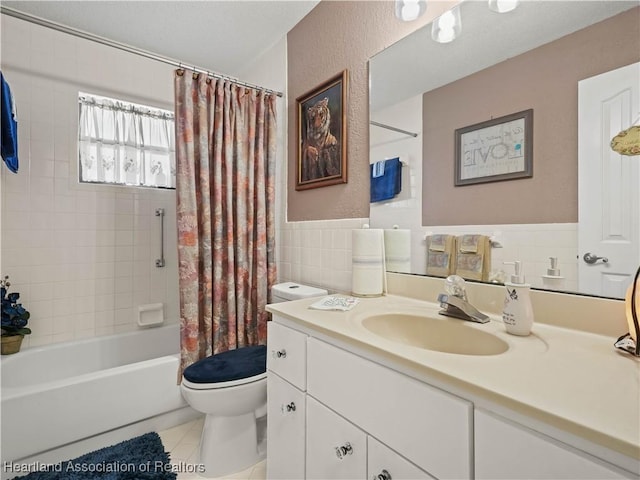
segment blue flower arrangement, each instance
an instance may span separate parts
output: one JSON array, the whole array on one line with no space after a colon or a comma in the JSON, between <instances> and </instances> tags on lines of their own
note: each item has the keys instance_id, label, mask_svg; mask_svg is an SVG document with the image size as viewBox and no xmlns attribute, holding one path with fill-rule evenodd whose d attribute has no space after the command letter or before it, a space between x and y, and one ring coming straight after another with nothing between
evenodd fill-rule
<instances>
[{"instance_id":1,"label":"blue flower arrangement","mask_svg":"<svg viewBox=\"0 0 640 480\"><path fill-rule=\"evenodd\" d=\"M10 285L9 277L5 276L0 282L1 314L1 328L3 337L15 335L19 335L23 336L31 333L31 329L26 326L31 315L18 301L20 295L16 292L8 293L8 289Z\"/></svg>"}]
</instances>

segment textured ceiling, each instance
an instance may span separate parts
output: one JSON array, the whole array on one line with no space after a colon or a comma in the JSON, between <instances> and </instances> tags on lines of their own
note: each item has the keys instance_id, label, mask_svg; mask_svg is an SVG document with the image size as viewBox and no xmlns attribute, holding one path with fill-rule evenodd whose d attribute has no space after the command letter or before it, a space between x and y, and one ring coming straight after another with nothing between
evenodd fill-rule
<instances>
[{"instance_id":1,"label":"textured ceiling","mask_svg":"<svg viewBox=\"0 0 640 480\"><path fill-rule=\"evenodd\" d=\"M276 43L317 4L319 0L291 1L270 0L256 1L26 1L3 1L1 6L10 8L135 47L188 64L228 75L236 75Z\"/></svg>"}]
</instances>

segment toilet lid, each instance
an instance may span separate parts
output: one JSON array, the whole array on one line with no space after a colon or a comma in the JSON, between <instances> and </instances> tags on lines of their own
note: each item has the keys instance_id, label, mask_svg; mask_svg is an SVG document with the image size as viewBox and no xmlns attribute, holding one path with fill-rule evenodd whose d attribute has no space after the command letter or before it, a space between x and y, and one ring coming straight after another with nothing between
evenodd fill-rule
<instances>
[{"instance_id":1,"label":"toilet lid","mask_svg":"<svg viewBox=\"0 0 640 480\"><path fill-rule=\"evenodd\" d=\"M183 373L184 379L192 384L213 384L233 382L246 383L257 380L252 378L266 373L266 346L261 344L256 346L242 347L213 355L198 361L186 368Z\"/></svg>"}]
</instances>

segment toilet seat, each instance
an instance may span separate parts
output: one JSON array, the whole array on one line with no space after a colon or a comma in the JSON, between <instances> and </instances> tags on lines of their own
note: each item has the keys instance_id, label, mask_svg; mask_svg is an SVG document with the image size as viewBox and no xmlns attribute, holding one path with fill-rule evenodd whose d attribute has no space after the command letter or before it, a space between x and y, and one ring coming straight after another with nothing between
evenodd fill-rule
<instances>
[{"instance_id":1,"label":"toilet seat","mask_svg":"<svg viewBox=\"0 0 640 480\"><path fill-rule=\"evenodd\" d=\"M237 348L209 356L194 363L184 370L182 383L185 387L197 390L205 390L220 389L249 384L266 378L266 345L256 345Z\"/></svg>"},{"instance_id":2,"label":"toilet seat","mask_svg":"<svg viewBox=\"0 0 640 480\"><path fill-rule=\"evenodd\" d=\"M219 389L237 386L247 384L266 379L267 375L266 370L265 372L254 376L223 382L201 383L197 383L188 381L187 379L183 377L182 382L183 386L196 390L200 390Z\"/></svg>"}]
</instances>

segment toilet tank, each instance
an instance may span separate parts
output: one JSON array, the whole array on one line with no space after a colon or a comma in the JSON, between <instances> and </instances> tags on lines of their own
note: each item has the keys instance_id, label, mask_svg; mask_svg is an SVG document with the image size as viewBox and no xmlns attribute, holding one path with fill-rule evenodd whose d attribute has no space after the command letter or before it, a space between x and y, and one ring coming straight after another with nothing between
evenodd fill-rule
<instances>
[{"instance_id":1,"label":"toilet tank","mask_svg":"<svg viewBox=\"0 0 640 480\"><path fill-rule=\"evenodd\" d=\"M291 282L286 282L274 285L273 284L271 291L272 303L278 303L312 297L327 295L327 290Z\"/></svg>"}]
</instances>

